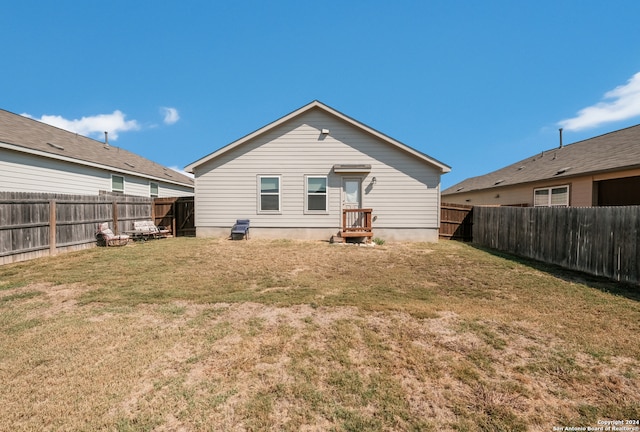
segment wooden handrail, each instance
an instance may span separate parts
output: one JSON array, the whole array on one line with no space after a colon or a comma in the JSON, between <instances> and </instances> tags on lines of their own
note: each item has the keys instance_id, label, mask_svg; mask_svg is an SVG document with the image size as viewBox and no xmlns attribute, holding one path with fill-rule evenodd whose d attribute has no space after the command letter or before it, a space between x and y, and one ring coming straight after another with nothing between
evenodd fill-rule
<instances>
[{"instance_id":1,"label":"wooden handrail","mask_svg":"<svg viewBox=\"0 0 640 432\"><path fill-rule=\"evenodd\" d=\"M343 233L349 232L368 233L372 232L372 208L361 208L359 209L343 209L342 228Z\"/></svg>"}]
</instances>

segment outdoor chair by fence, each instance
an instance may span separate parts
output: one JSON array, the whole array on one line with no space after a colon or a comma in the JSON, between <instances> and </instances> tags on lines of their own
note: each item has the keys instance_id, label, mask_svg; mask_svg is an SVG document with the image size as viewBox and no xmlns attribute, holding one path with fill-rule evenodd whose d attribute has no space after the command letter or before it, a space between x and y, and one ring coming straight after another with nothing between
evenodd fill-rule
<instances>
[{"instance_id":1,"label":"outdoor chair by fence","mask_svg":"<svg viewBox=\"0 0 640 432\"><path fill-rule=\"evenodd\" d=\"M134 230L126 231L126 232L132 239L137 240L144 240L161 238L165 238L169 234L169 230L163 229L155 225L152 221L148 220L149 221L134 221Z\"/></svg>"},{"instance_id":2,"label":"outdoor chair by fence","mask_svg":"<svg viewBox=\"0 0 640 432\"><path fill-rule=\"evenodd\" d=\"M129 240L129 236L125 234L115 235L106 222L98 225L98 228L96 234L98 245L109 246L122 246L127 244Z\"/></svg>"},{"instance_id":3,"label":"outdoor chair by fence","mask_svg":"<svg viewBox=\"0 0 640 432\"><path fill-rule=\"evenodd\" d=\"M237 219L231 230L231 239L235 240L244 238L248 240L249 237L250 221L249 219Z\"/></svg>"}]
</instances>

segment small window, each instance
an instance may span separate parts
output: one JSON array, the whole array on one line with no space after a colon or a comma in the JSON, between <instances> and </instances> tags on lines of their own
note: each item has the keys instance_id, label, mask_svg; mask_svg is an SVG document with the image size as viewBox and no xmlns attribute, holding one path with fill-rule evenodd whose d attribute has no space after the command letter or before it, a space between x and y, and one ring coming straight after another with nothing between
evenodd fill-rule
<instances>
[{"instance_id":1,"label":"small window","mask_svg":"<svg viewBox=\"0 0 640 432\"><path fill-rule=\"evenodd\" d=\"M150 183L150 197L155 198L159 196L159 186L157 183L151 182Z\"/></svg>"},{"instance_id":2,"label":"small window","mask_svg":"<svg viewBox=\"0 0 640 432\"><path fill-rule=\"evenodd\" d=\"M280 212L280 176L258 176L259 200L259 212L275 213Z\"/></svg>"},{"instance_id":3,"label":"small window","mask_svg":"<svg viewBox=\"0 0 640 432\"><path fill-rule=\"evenodd\" d=\"M569 206L568 193L568 187L564 187L556 188L552 188L551 193L551 199L550 206Z\"/></svg>"},{"instance_id":4,"label":"small window","mask_svg":"<svg viewBox=\"0 0 640 432\"><path fill-rule=\"evenodd\" d=\"M539 189L534 191L534 206L548 206L549 202L549 189Z\"/></svg>"},{"instance_id":5,"label":"small window","mask_svg":"<svg viewBox=\"0 0 640 432\"><path fill-rule=\"evenodd\" d=\"M120 193L124 193L125 181L124 177L115 175L112 175L112 192Z\"/></svg>"},{"instance_id":6,"label":"small window","mask_svg":"<svg viewBox=\"0 0 640 432\"><path fill-rule=\"evenodd\" d=\"M534 190L534 206L539 207L565 207L569 206L569 186L557 186L559 187L540 188Z\"/></svg>"},{"instance_id":7,"label":"small window","mask_svg":"<svg viewBox=\"0 0 640 432\"><path fill-rule=\"evenodd\" d=\"M306 176L306 211L311 212L326 212L328 207L327 203L328 199L327 186L327 177L318 177Z\"/></svg>"}]
</instances>

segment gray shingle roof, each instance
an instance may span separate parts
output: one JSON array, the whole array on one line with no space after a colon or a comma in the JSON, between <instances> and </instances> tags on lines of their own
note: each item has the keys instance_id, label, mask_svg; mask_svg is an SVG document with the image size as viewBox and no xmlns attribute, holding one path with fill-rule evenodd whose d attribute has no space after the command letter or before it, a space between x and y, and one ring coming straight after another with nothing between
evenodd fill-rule
<instances>
[{"instance_id":1,"label":"gray shingle roof","mask_svg":"<svg viewBox=\"0 0 640 432\"><path fill-rule=\"evenodd\" d=\"M131 173L160 181L193 187L194 182L191 178L124 149L110 145L107 146L102 142L71 132L19 115L0 109L0 143L10 144L31 151L43 152L53 157L62 158L86 165L97 165L118 172Z\"/></svg>"},{"instance_id":2,"label":"gray shingle roof","mask_svg":"<svg viewBox=\"0 0 640 432\"><path fill-rule=\"evenodd\" d=\"M443 195L473 191L533 182L550 179L562 179L582 175L636 168L640 167L640 125L637 125L557 148L550 149L485 175L469 178L444 190Z\"/></svg>"}]
</instances>

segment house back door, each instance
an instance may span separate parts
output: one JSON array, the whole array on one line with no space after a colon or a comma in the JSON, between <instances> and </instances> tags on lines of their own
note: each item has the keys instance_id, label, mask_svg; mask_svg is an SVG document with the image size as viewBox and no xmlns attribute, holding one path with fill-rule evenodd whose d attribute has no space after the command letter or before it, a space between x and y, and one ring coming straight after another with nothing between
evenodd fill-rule
<instances>
[{"instance_id":1,"label":"house back door","mask_svg":"<svg viewBox=\"0 0 640 432\"><path fill-rule=\"evenodd\" d=\"M342 209L354 209L361 208L361 188L362 180L359 178L343 178L342 199Z\"/></svg>"},{"instance_id":2,"label":"house back door","mask_svg":"<svg viewBox=\"0 0 640 432\"><path fill-rule=\"evenodd\" d=\"M361 190L362 182L361 178L343 178L342 197L342 210L354 209L358 209L362 207L361 194ZM362 222L362 215L358 212L347 212L344 219L341 220L344 225L343 228L361 226Z\"/></svg>"}]
</instances>

